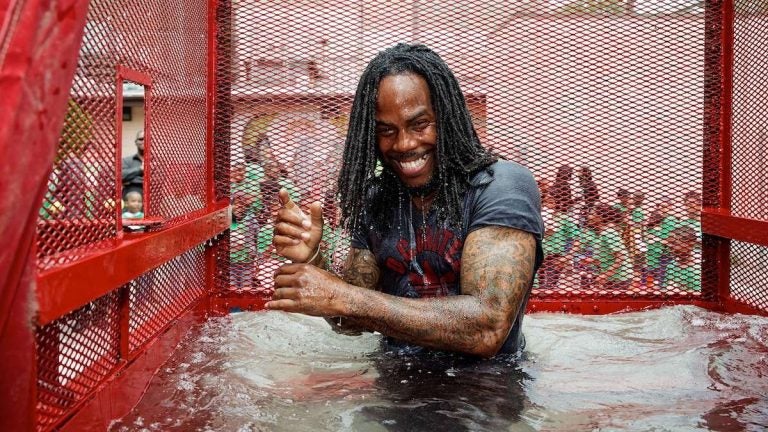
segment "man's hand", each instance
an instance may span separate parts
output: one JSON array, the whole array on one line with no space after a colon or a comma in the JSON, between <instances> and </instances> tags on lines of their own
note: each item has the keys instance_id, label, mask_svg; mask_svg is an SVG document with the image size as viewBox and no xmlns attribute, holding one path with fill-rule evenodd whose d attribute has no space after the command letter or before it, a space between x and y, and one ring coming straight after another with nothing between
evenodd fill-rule
<instances>
[{"instance_id":1,"label":"man's hand","mask_svg":"<svg viewBox=\"0 0 768 432\"><path fill-rule=\"evenodd\" d=\"M277 215L274 225L274 232L273 241L277 254L297 263L304 263L311 259L318 249L322 235L323 226L322 209L320 203L316 202L309 206L310 213L308 217L290 198L287 189L281 189L277 195L282 206Z\"/></svg>"},{"instance_id":2,"label":"man's hand","mask_svg":"<svg viewBox=\"0 0 768 432\"><path fill-rule=\"evenodd\" d=\"M344 281L333 275L312 265L302 264L288 264L279 268L275 276L275 290L272 300L264 305L268 309L281 310L289 312L296 312L309 315L326 317L344 314L343 305L343 298L339 294L348 286Z\"/></svg>"}]
</instances>

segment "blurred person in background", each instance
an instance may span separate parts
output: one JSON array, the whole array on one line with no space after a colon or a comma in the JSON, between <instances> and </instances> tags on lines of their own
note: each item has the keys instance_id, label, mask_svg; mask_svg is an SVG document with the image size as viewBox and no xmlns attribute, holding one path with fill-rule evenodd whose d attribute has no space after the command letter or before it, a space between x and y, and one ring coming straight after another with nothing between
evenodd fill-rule
<instances>
[{"instance_id":1,"label":"blurred person in background","mask_svg":"<svg viewBox=\"0 0 768 432\"><path fill-rule=\"evenodd\" d=\"M646 260L646 274L642 276L646 283L652 283L661 288L664 284L664 277L666 273L666 268L671 258L668 247L665 243L671 232L677 225L677 220L672 213L672 208L673 204L670 198L664 197L657 204L655 209L649 216L645 226L645 240L647 245Z\"/></svg>"},{"instance_id":2,"label":"blurred person in background","mask_svg":"<svg viewBox=\"0 0 768 432\"><path fill-rule=\"evenodd\" d=\"M121 172L122 180L122 195L124 200L128 192L137 192L143 196L144 172L144 129L138 131L134 141L137 150L136 154L122 158L122 168Z\"/></svg>"},{"instance_id":3,"label":"blurred person in background","mask_svg":"<svg viewBox=\"0 0 768 432\"><path fill-rule=\"evenodd\" d=\"M671 256L671 260L666 270L666 276L664 279L664 288L668 290L701 291L701 265L695 261L694 251L698 242L696 230L692 227L688 226L679 226L672 231L667 241Z\"/></svg>"},{"instance_id":4,"label":"blurred person in background","mask_svg":"<svg viewBox=\"0 0 768 432\"><path fill-rule=\"evenodd\" d=\"M628 251L621 238L620 230L623 219L623 214L615 206L611 207L603 204L599 204L595 207L593 222L598 234L596 253L598 265L598 274L594 279L595 286L610 290L624 290L630 287L632 276L632 267Z\"/></svg>"},{"instance_id":5,"label":"blurred person in background","mask_svg":"<svg viewBox=\"0 0 768 432\"><path fill-rule=\"evenodd\" d=\"M545 257L538 275L538 286L543 289L557 289L562 273L570 271L573 260L573 252L578 249L578 240L581 233L572 211L574 202L571 194L570 183L573 169L567 165L563 165L558 170L554 181L548 189L547 199L552 208L551 224L545 226L546 231L542 244Z\"/></svg>"},{"instance_id":6,"label":"blurred person in background","mask_svg":"<svg viewBox=\"0 0 768 432\"><path fill-rule=\"evenodd\" d=\"M579 211L579 226L583 227L587 224L591 211L594 206L599 200L599 190L593 178L591 168L584 166L578 170L578 179L581 191L581 200L582 202Z\"/></svg>"}]
</instances>

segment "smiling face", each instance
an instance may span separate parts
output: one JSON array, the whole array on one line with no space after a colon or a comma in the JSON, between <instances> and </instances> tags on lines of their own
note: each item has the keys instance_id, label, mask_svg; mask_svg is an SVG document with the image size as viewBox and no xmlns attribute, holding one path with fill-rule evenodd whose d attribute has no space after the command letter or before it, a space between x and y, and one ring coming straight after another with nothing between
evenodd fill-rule
<instances>
[{"instance_id":1,"label":"smiling face","mask_svg":"<svg viewBox=\"0 0 768 432\"><path fill-rule=\"evenodd\" d=\"M417 75L409 73L387 76L380 81L376 108L376 130L378 147L384 163L388 165L404 184L410 188L417 188L427 185L434 175L436 168L436 151L437 135L435 114L431 104L429 88L425 80Z\"/></svg>"},{"instance_id":2,"label":"smiling face","mask_svg":"<svg viewBox=\"0 0 768 432\"><path fill-rule=\"evenodd\" d=\"M129 211L133 213L137 213L141 211L143 204L142 199L142 195L137 192L130 192L126 195L125 202L125 208Z\"/></svg>"}]
</instances>

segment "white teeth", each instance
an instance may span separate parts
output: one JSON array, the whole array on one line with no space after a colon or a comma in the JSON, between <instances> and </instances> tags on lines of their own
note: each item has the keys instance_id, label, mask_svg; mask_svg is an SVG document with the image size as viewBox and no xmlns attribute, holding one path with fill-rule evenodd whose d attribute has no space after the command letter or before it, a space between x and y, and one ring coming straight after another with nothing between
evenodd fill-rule
<instances>
[{"instance_id":1,"label":"white teeth","mask_svg":"<svg viewBox=\"0 0 768 432\"><path fill-rule=\"evenodd\" d=\"M401 168L404 172L413 172L417 171L421 169L426 165L426 161L429 154L425 154L417 160L405 162L401 161L399 164Z\"/></svg>"}]
</instances>

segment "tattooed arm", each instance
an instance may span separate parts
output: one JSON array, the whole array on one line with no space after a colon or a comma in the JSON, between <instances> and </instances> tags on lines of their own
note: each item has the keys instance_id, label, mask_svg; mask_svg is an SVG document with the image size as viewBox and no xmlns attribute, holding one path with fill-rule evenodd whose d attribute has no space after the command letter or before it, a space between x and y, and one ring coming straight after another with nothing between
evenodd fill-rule
<instances>
[{"instance_id":1,"label":"tattooed arm","mask_svg":"<svg viewBox=\"0 0 768 432\"><path fill-rule=\"evenodd\" d=\"M380 274L380 270L376 262L375 257L369 250L363 249L351 248L345 263L343 280L353 286L374 290L377 290ZM359 334L364 328L355 318L349 318L333 317L326 319L336 332L351 335ZM321 258L320 263L325 262Z\"/></svg>"},{"instance_id":2,"label":"tattooed arm","mask_svg":"<svg viewBox=\"0 0 768 432\"><path fill-rule=\"evenodd\" d=\"M355 318L359 324L392 337L431 348L464 352L486 357L494 356L503 345L515 320L533 276L536 245L534 235L515 229L495 226L482 228L471 233L465 243L462 256L461 287L462 295L427 299L407 299L374 292L353 290L345 302L346 306L343 315Z\"/></svg>"},{"instance_id":3,"label":"tattooed arm","mask_svg":"<svg viewBox=\"0 0 768 432\"><path fill-rule=\"evenodd\" d=\"M266 308L319 316L340 316L368 329L405 341L430 348L462 352L490 358L499 351L510 331L532 279L535 259L536 242L533 234L510 228L491 226L479 229L469 234L464 244L461 273L461 285L462 295L423 299L401 298L351 284L313 266L305 264L289 264L280 268L275 279L276 290L272 300L266 304ZM348 277L364 283L378 279L378 271L363 265L364 270L353 271ZM361 254L354 262L370 263Z\"/></svg>"}]
</instances>

